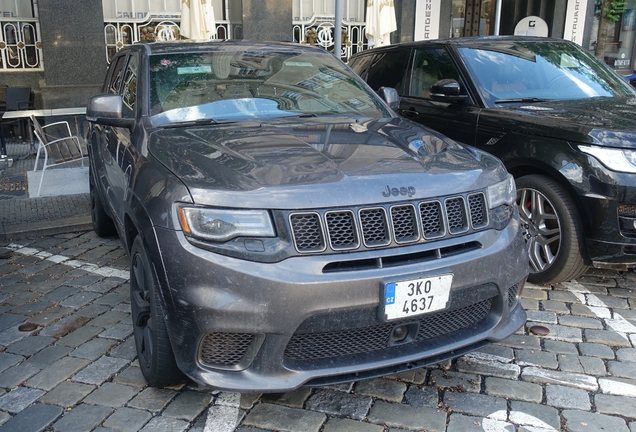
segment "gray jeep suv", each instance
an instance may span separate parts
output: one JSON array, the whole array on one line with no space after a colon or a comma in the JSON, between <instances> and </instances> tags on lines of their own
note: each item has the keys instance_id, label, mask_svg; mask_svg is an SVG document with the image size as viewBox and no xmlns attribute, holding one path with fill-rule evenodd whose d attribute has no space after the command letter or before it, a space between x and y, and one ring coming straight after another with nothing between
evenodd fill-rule
<instances>
[{"instance_id":1,"label":"gray jeep suv","mask_svg":"<svg viewBox=\"0 0 636 432\"><path fill-rule=\"evenodd\" d=\"M203 385L239 391L282 392L304 385L321 385L388 374L451 358L511 335L526 319L518 299L529 270L516 207L514 181L496 157L468 148L399 116L344 64L325 51L301 45L233 42L211 43L173 42L136 44L121 50L111 63L102 94L92 98L87 109L93 227L99 235L119 234L130 256L132 321L140 367L149 384L162 387L182 381L184 374Z\"/></svg>"}]
</instances>

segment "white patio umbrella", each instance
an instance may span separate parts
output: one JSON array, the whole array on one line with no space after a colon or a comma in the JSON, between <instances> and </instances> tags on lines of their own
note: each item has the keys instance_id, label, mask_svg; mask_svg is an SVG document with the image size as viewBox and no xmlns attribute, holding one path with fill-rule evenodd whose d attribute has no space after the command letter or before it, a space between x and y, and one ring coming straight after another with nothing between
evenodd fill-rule
<instances>
[{"instance_id":1,"label":"white patio umbrella","mask_svg":"<svg viewBox=\"0 0 636 432\"><path fill-rule=\"evenodd\" d=\"M180 34L187 39L198 40L209 40L216 35L216 28L213 7L210 0L182 0L181 5L181 15Z\"/></svg>"},{"instance_id":2,"label":"white patio umbrella","mask_svg":"<svg viewBox=\"0 0 636 432\"><path fill-rule=\"evenodd\" d=\"M369 46L379 46L390 45L390 33L397 30L394 4L394 0L367 0L366 21L366 36L368 40Z\"/></svg>"}]
</instances>

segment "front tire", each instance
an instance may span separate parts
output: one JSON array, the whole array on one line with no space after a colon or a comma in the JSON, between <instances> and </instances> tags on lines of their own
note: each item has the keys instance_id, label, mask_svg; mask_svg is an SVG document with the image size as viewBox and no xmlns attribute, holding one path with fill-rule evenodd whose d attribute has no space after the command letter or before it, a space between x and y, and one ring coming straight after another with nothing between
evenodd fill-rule
<instances>
[{"instance_id":1,"label":"front tire","mask_svg":"<svg viewBox=\"0 0 636 432\"><path fill-rule=\"evenodd\" d=\"M131 251L130 283L133 330L138 359L142 373L150 386L157 387L164 387L178 384L184 382L185 378L182 372L178 369L164 319L164 313L153 271L142 239L139 235L135 238Z\"/></svg>"},{"instance_id":2,"label":"front tire","mask_svg":"<svg viewBox=\"0 0 636 432\"><path fill-rule=\"evenodd\" d=\"M584 246L583 228L577 209L566 191L559 184L549 177L541 175L528 175L517 179L517 204L519 211L523 235L528 249L530 269L529 281L536 284L555 283L574 279L582 275L588 268Z\"/></svg>"}]
</instances>

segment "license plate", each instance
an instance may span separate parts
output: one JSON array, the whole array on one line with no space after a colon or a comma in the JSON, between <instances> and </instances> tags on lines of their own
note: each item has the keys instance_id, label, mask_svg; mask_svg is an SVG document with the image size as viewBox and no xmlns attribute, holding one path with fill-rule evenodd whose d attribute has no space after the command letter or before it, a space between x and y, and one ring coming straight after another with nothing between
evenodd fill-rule
<instances>
[{"instance_id":1,"label":"license plate","mask_svg":"<svg viewBox=\"0 0 636 432\"><path fill-rule=\"evenodd\" d=\"M436 276L395 282L386 283L384 291L384 311L386 320L392 320L415 316L428 313L446 308L449 299L453 276L452 274L445 274Z\"/></svg>"}]
</instances>

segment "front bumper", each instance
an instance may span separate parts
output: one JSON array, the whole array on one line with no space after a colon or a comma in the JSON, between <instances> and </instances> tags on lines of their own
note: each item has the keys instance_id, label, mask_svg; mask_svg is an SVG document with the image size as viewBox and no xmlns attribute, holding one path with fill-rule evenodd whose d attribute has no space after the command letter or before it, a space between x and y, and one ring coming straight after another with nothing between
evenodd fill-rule
<instances>
[{"instance_id":1,"label":"front bumper","mask_svg":"<svg viewBox=\"0 0 636 432\"><path fill-rule=\"evenodd\" d=\"M286 392L305 384L318 385L388 374L451 358L506 337L523 325L526 316L517 299L523 287L528 270L526 250L518 228L518 222L514 219L503 231L487 230L458 238L394 249L331 255L301 256L270 264L240 260L197 248L188 242L181 232L157 229L156 233L162 256L152 261L162 264L160 280L166 311L166 322L177 362L182 371L197 382L221 389L255 392ZM381 290L385 281L450 272L454 274L448 310L388 324L378 318ZM456 246L474 241L482 247L423 262L414 262L394 267L330 272L322 270L335 260L364 259ZM364 344L357 343L361 333L371 345L399 324L405 324L415 336L406 343L380 343L365 351Z\"/></svg>"},{"instance_id":2,"label":"front bumper","mask_svg":"<svg viewBox=\"0 0 636 432\"><path fill-rule=\"evenodd\" d=\"M636 175L629 173L614 172L606 168L592 156L586 156L580 162L583 175L578 182L570 182L579 196L579 208L582 219L586 227L586 244L587 254L591 261L618 264L636 264Z\"/></svg>"}]
</instances>

